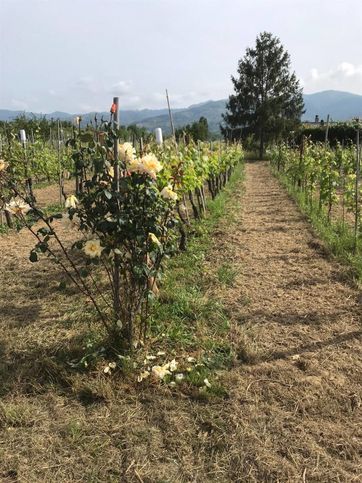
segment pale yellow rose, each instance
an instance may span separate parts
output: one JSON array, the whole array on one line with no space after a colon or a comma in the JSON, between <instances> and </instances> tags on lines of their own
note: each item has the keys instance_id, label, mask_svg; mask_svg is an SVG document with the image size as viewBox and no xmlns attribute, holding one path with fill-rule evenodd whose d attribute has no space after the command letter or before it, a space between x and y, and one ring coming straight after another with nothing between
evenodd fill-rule
<instances>
[{"instance_id":1,"label":"pale yellow rose","mask_svg":"<svg viewBox=\"0 0 362 483\"><path fill-rule=\"evenodd\" d=\"M176 371L176 370L178 366L178 362L174 359L173 360L165 365L165 367L166 367L172 372Z\"/></svg>"},{"instance_id":2,"label":"pale yellow rose","mask_svg":"<svg viewBox=\"0 0 362 483\"><path fill-rule=\"evenodd\" d=\"M142 165L141 160L137 159L133 159L128 163L127 167L130 172L142 172Z\"/></svg>"},{"instance_id":3,"label":"pale yellow rose","mask_svg":"<svg viewBox=\"0 0 362 483\"><path fill-rule=\"evenodd\" d=\"M204 383L207 388L211 388L211 384L206 377L204 380Z\"/></svg>"},{"instance_id":4,"label":"pale yellow rose","mask_svg":"<svg viewBox=\"0 0 362 483\"><path fill-rule=\"evenodd\" d=\"M2 159L0 159L0 172L4 170L8 167L8 163L7 163Z\"/></svg>"},{"instance_id":5,"label":"pale yellow rose","mask_svg":"<svg viewBox=\"0 0 362 483\"><path fill-rule=\"evenodd\" d=\"M138 383L139 382L143 382L141 381L149 377L150 376L150 372L148 370L144 370L146 371L141 372L137 378Z\"/></svg>"},{"instance_id":6,"label":"pale yellow rose","mask_svg":"<svg viewBox=\"0 0 362 483\"><path fill-rule=\"evenodd\" d=\"M74 208L75 210L77 203L78 205L78 200L75 195L71 195L66 199L65 204L65 208Z\"/></svg>"},{"instance_id":7,"label":"pale yellow rose","mask_svg":"<svg viewBox=\"0 0 362 483\"><path fill-rule=\"evenodd\" d=\"M85 254L91 258L93 258L100 257L104 248L100 245L100 240L88 240L85 244L83 248Z\"/></svg>"},{"instance_id":8,"label":"pale yellow rose","mask_svg":"<svg viewBox=\"0 0 362 483\"><path fill-rule=\"evenodd\" d=\"M25 215L31 210L31 206L23 201L23 200L19 198L14 198L16 199L12 199L9 203L5 205L5 210L17 216Z\"/></svg>"},{"instance_id":9,"label":"pale yellow rose","mask_svg":"<svg viewBox=\"0 0 362 483\"><path fill-rule=\"evenodd\" d=\"M156 377L160 378L162 381L166 375L170 375L171 373L168 369L167 365L163 366L153 366L152 369L152 374Z\"/></svg>"},{"instance_id":10,"label":"pale yellow rose","mask_svg":"<svg viewBox=\"0 0 362 483\"><path fill-rule=\"evenodd\" d=\"M119 144L119 156L121 160L129 163L130 162L134 159L135 155L135 150L131 142L126 142L122 144Z\"/></svg>"},{"instance_id":11,"label":"pale yellow rose","mask_svg":"<svg viewBox=\"0 0 362 483\"><path fill-rule=\"evenodd\" d=\"M163 168L161 163L160 163L155 155L151 153L146 155L142 157L140 161L141 171L154 179L156 179L157 173L159 173Z\"/></svg>"},{"instance_id":12,"label":"pale yellow rose","mask_svg":"<svg viewBox=\"0 0 362 483\"><path fill-rule=\"evenodd\" d=\"M178 197L176 193L173 191L171 186L167 186L163 188L161 192L161 196L165 199L171 200L173 201L177 201Z\"/></svg>"}]
</instances>

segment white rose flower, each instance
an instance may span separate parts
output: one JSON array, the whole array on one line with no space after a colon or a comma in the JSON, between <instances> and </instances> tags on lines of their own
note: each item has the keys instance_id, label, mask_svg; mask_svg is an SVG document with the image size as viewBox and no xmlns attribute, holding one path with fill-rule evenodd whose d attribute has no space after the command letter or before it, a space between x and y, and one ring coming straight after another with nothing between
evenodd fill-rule
<instances>
[{"instance_id":1,"label":"white rose flower","mask_svg":"<svg viewBox=\"0 0 362 483\"><path fill-rule=\"evenodd\" d=\"M160 163L155 155L151 153L146 155L141 158L140 163L140 171L148 175L154 179L156 179L157 173L159 173L163 168L161 163Z\"/></svg>"},{"instance_id":2,"label":"white rose flower","mask_svg":"<svg viewBox=\"0 0 362 483\"><path fill-rule=\"evenodd\" d=\"M166 365L168 366L168 367L171 372L177 371L176 370L178 366L178 362L174 359Z\"/></svg>"},{"instance_id":3,"label":"white rose flower","mask_svg":"<svg viewBox=\"0 0 362 483\"><path fill-rule=\"evenodd\" d=\"M79 202L75 195L71 195L66 199L65 204L65 208L71 208L75 209L77 204L79 203Z\"/></svg>"},{"instance_id":4,"label":"white rose flower","mask_svg":"<svg viewBox=\"0 0 362 483\"><path fill-rule=\"evenodd\" d=\"M138 383L139 382L143 382L141 381L149 377L150 376L150 372L148 370L144 370L146 371L141 372L137 378Z\"/></svg>"},{"instance_id":5,"label":"white rose flower","mask_svg":"<svg viewBox=\"0 0 362 483\"><path fill-rule=\"evenodd\" d=\"M176 193L173 191L171 185L164 187L161 192L161 196L165 199L171 200L173 201L177 201L178 197Z\"/></svg>"},{"instance_id":6,"label":"white rose flower","mask_svg":"<svg viewBox=\"0 0 362 483\"><path fill-rule=\"evenodd\" d=\"M162 380L163 380L166 375L170 375L172 373L168 370L168 366L167 364L163 366L153 366L152 369L152 374Z\"/></svg>"},{"instance_id":7,"label":"white rose flower","mask_svg":"<svg viewBox=\"0 0 362 483\"><path fill-rule=\"evenodd\" d=\"M211 388L211 384L206 377L204 380L204 383L207 388Z\"/></svg>"},{"instance_id":8,"label":"white rose flower","mask_svg":"<svg viewBox=\"0 0 362 483\"><path fill-rule=\"evenodd\" d=\"M19 198L14 198L16 199L12 199L9 203L5 205L5 210L17 216L23 216L27 214L31 209L31 206L23 201L23 200Z\"/></svg>"},{"instance_id":9,"label":"white rose flower","mask_svg":"<svg viewBox=\"0 0 362 483\"><path fill-rule=\"evenodd\" d=\"M119 144L119 156L121 160L126 162L130 162L134 159L135 155L135 150L131 142L126 142L122 144Z\"/></svg>"},{"instance_id":10,"label":"white rose flower","mask_svg":"<svg viewBox=\"0 0 362 483\"><path fill-rule=\"evenodd\" d=\"M128 162L127 169L131 172L143 172L142 164L140 160L138 159L132 159L132 160Z\"/></svg>"},{"instance_id":11,"label":"white rose flower","mask_svg":"<svg viewBox=\"0 0 362 483\"><path fill-rule=\"evenodd\" d=\"M8 163L7 163L2 159L0 159L0 172L4 170L8 167Z\"/></svg>"},{"instance_id":12,"label":"white rose flower","mask_svg":"<svg viewBox=\"0 0 362 483\"><path fill-rule=\"evenodd\" d=\"M100 240L88 240L85 244L83 248L85 254L91 258L93 258L100 257L102 252L104 248L100 245Z\"/></svg>"}]
</instances>

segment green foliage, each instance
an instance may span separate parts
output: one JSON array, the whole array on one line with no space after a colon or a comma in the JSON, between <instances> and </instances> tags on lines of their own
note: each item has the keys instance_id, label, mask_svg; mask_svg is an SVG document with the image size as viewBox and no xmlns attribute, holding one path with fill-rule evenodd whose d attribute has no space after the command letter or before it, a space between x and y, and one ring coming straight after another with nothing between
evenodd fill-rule
<instances>
[{"instance_id":1,"label":"green foliage","mask_svg":"<svg viewBox=\"0 0 362 483\"><path fill-rule=\"evenodd\" d=\"M48 119L44 116L40 118L35 116L20 115L14 120L5 122L0 120L0 134L6 137L8 133L14 133L18 134L21 129L25 130L30 142L37 138L45 142L52 141L56 139L58 127L58 121L55 119ZM61 129L64 130L61 134L62 134L64 138L65 130L69 134L72 129L71 123L68 121L61 121Z\"/></svg>"},{"instance_id":2,"label":"green foliage","mask_svg":"<svg viewBox=\"0 0 362 483\"><path fill-rule=\"evenodd\" d=\"M205 183L213 179L217 185L218 193L229 177L232 169L242 158L242 148L238 145L192 143L178 147L171 142L159 147L145 143L138 153L131 143L117 144L123 131L109 123L102 123L97 129L81 129L79 124L64 147L70 159L70 167L77 180L77 193L68 197L65 204L68 221L78 236L71 247L65 245L57 233L55 222L65 216L60 204L39 209L29 187L29 162L21 172L21 157L23 146L14 138L9 157L3 163L1 173L4 187L2 203L7 212L13 213L17 222L29 229L38 240L30 255L30 261L36 263L44 253L54 260L78 289L92 304L99 319L108 333L111 346L117 350L132 349L133 343L144 339L148 328L149 309L154 301L158 282L161 277L163 261L174 253L178 227L183 220L180 214L180 200L186 194L196 190L201 203ZM182 321L195 322L205 309L201 306L190 304L186 294L178 293L178 303L173 304L174 316ZM183 324L169 327L174 339L193 335ZM44 165L48 170L53 161L45 157ZM37 173L42 165L37 164Z\"/></svg>"},{"instance_id":3,"label":"green foliage","mask_svg":"<svg viewBox=\"0 0 362 483\"><path fill-rule=\"evenodd\" d=\"M301 146L296 149L283 144L274 147L271 153L274 172L279 175L304 211L309 217L321 236L326 242L331 251L344 261L349 261L356 270L358 277L362 277L362 262L359 253L362 248L361 213L360 201L362 194L362 188L360 183L356 183L356 163L357 155L356 146L350 145L344 148L338 143L335 149L320 143L314 143L304 140ZM336 216L332 216L332 208L336 208Z\"/></svg>"},{"instance_id":4,"label":"green foliage","mask_svg":"<svg viewBox=\"0 0 362 483\"><path fill-rule=\"evenodd\" d=\"M179 141L185 139L186 141L193 140L194 142L201 141L207 141L209 138L209 131L208 122L205 117L200 117L199 121L197 121L191 124L187 124L187 125L176 130L176 137Z\"/></svg>"},{"instance_id":5,"label":"green foliage","mask_svg":"<svg viewBox=\"0 0 362 483\"><path fill-rule=\"evenodd\" d=\"M248 48L244 57L239 61L238 70L238 77L232 77L235 93L229 97L226 114L222 115L226 125L221 128L226 139L238 139L254 134L259 142L259 156L263 156L266 144L281 138L288 132L298 126L303 112L303 101L302 92L295 74L290 72L290 58L278 38L269 33L265 32L257 36L255 48Z\"/></svg>"},{"instance_id":6,"label":"green foliage","mask_svg":"<svg viewBox=\"0 0 362 483\"><path fill-rule=\"evenodd\" d=\"M23 144L18 140L17 131L12 131L6 130L6 141L2 141L1 148L0 157L7 162L9 166L8 170L11 174L12 180L18 183L22 183L26 180L37 182L45 181L50 182L58 181L60 175L72 172L72 163L70 155L70 150L66 148L64 141L60 141L59 146L59 154L57 144L47 141L43 141L39 131L34 131L32 139Z\"/></svg>"},{"instance_id":7,"label":"green foliage","mask_svg":"<svg viewBox=\"0 0 362 483\"><path fill-rule=\"evenodd\" d=\"M339 144L343 144L347 146L352 143L356 143L356 128L355 123L351 122L347 123L339 123L330 125L328 129L328 142L330 146L335 147ZM308 126L303 126L296 132L296 142L300 143L303 136L308 138L312 142L324 142L326 134L326 125Z\"/></svg>"}]
</instances>

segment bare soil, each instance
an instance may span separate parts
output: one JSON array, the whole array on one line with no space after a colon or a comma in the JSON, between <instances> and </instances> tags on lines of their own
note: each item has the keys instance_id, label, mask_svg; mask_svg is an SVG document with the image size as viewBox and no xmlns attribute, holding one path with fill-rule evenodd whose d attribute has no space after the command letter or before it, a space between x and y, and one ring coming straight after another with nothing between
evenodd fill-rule
<instances>
[{"instance_id":1,"label":"bare soil","mask_svg":"<svg viewBox=\"0 0 362 483\"><path fill-rule=\"evenodd\" d=\"M74 308L72 293L58 291L59 276L56 268L45 261L33 266L26 260L33 241L25 231L0 237L0 433L0 481L9 482L223 482L356 482L362 480L362 437L361 398L362 366L361 293L349 276L347 268L339 265L329 254L264 162L247 163L245 181L239 183L226 208L233 216L220 223L213 237L213 246L205 261L205 272L212 281L205 296L222 298L231 321L230 338L236 355L233 367L222 374L227 393L225 398L203 399L188 396L180 390L152 383L138 386L119 378L111 378L101 372L71 373L57 362L60 353L69 353L76 347L81 328L68 323L68 310L84 312L83 300ZM236 274L231 284L215 283L220 267L230 267Z\"/></svg>"},{"instance_id":2,"label":"bare soil","mask_svg":"<svg viewBox=\"0 0 362 483\"><path fill-rule=\"evenodd\" d=\"M53 184L43 188L35 189L34 193L37 200L37 204L42 207L46 206L53 203L59 203L60 199L59 186L55 184ZM75 180L64 180L64 190L67 195L69 195L74 192L75 188Z\"/></svg>"}]
</instances>

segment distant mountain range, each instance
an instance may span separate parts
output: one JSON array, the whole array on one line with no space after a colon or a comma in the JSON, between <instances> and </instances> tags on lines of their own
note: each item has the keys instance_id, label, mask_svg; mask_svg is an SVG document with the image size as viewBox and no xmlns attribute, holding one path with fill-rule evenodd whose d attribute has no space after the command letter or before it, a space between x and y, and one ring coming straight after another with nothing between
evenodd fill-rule
<instances>
[{"instance_id":1,"label":"distant mountain range","mask_svg":"<svg viewBox=\"0 0 362 483\"><path fill-rule=\"evenodd\" d=\"M326 119L328 113L333 121L344 121L349 120L355 117L362 117L362 95L358 95L346 92L329 90L311 94L304 94L304 101L306 111L302 119L305 121L314 121L315 116L318 115L320 119ZM184 108L173 109L173 118L175 127L180 127L198 120L202 116L208 119L209 127L211 132L215 132L219 131L219 125L221 121L221 115L225 111L226 99L214 101L212 100ZM136 124L151 130L157 127L161 127L166 133L170 133L170 123L167 109L143 109L141 110L126 110L120 112L120 122L124 125ZM7 121L13 119L22 114L38 116L42 116L42 114L34 114L22 111L0 110L0 121ZM72 114L61 112L54 112L45 115L49 120L50 118L70 121L78 114ZM87 123L91 120L93 120L96 113L92 112L86 114L82 114L82 123ZM97 113L98 119L109 119L109 112Z\"/></svg>"}]
</instances>

